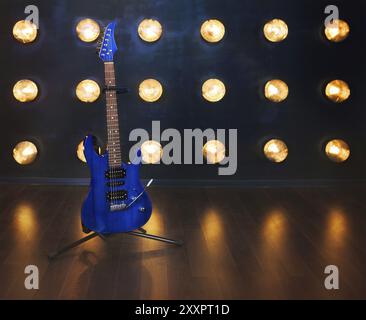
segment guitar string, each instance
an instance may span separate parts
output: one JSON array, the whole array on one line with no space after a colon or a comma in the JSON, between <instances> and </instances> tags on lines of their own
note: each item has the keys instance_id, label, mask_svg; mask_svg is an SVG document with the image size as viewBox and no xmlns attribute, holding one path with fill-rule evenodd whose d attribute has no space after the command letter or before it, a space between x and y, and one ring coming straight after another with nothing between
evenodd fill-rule
<instances>
[{"instance_id":1,"label":"guitar string","mask_svg":"<svg viewBox=\"0 0 366 320\"><path fill-rule=\"evenodd\" d=\"M107 118L108 142L107 148L108 152L108 170L109 168L108 175L109 181L110 197L109 202L110 200L110 205L113 205L114 190L113 189L113 180L111 164L111 148L110 144L112 139L111 138L111 129L109 124L110 112L109 107L110 109L109 95L109 91L106 91L107 99Z\"/></svg>"},{"instance_id":2,"label":"guitar string","mask_svg":"<svg viewBox=\"0 0 366 320\"><path fill-rule=\"evenodd\" d=\"M112 177L113 197L113 201L116 205L117 203L117 182L116 178L117 174L116 159L115 144L116 134L115 129L113 123L111 124L112 128L112 141L114 144L110 147L114 149L110 151L113 153L113 157L112 162L113 162L112 167ZM111 110L114 110L114 112L111 112L111 121L113 116L114 119L115 113L116 105L113 91L110 92L111 102L111 106L112 104Z\"/></svg>"},{"instance_id":3,"label":"guitar string","mask_svg":"<svg viewBox=\"0 0 366 320\"><path fill-rule=\"evenodd\" d=\"M120 164L121 157L121 153L120 146L117 146L119 149L116 154L116 145L109 146L114 149L109 151L113 153L113 161L110 156L110 163L114 162L110 167L111 178L110 181L112 191L112 205L117 203L118 197L117 191L118 183L116 179L117 178L118 170L117 166L115 166L116 161L118 160L118 167L121 163ZM112 126L110 134L110 141L115 144L115 140L117 135L117 140L119 140L119 128L115 128L115 124L114 123L118 118L117 99L115 91L108 91L111 110L110 111L109 109L110 119L115 121L110 125ZM107 78L108 84L115 86L115 79L114 64L107 64L107 69L108 76ZM111 121L108 122L111 123ZM117 159L118 154L118 159Z\"/></svg>"},{"instance_id":4,"label":"guitar string","mask_svg":"<svg viewBox=\"0 0 366 320\"><path fill-rule=\"evenodd\" d=\"M107 146L108 166L108 172L107 176L109 179L109 194L110 196L108 200L110 203L109 202L109 206L110 208L112 204L113 206L113 199L114 195L113 188L113 183L110 158L110 143L111 139L110 128L108 124L109 122L110 113L109 108L110 108L109 103L109 93L106 89L105 93L106 95L106 107L107 127ZM104 64L104 73L105 83L107 87L107 82L109 77L108 72L108 65L105 61ZM106 35L106 29L105 29L103 38L103 42L104 42Z\"/></svg>"},{"instance_id":5,"label":"guitar string","mask_svg":"<svg viewBox=\"0 0 366 320\"><path fill-rule=\"evenodd\" d=\"M116 205L117 203L117 179L116 181L117 172L116 161L115 144L111 147L113 148L113 156L112 175L113 195L113 200ZM111 105L112 105L111 110L113 110L113 112L111 112L111 118L113 117L114 118L116 112L115 111L117 106L116 100L114 96L115 92L111 91L110 93L110 97ZM115 142L116 137L116 133L119 131L116 132L115 127L114 129L114 125L112 122L112 140L114 144ZM113 71L111 69L109 74L113 74L112 78L110 79L115 79ZM115 82L111 84L115 86Z\"/></svg>"},{"instance_id":6,"label":"guitar string","mask_svg":"<svg viewBox=\"0 0 366 320\"><path fill-rule=\"evenodd\" d=\"M117 145L119 149L117 153L115 152L115 148L116 146L114 146L114 160L118 155L117 159L118 163L117 162L118 169L116 166L114 169L114 183L116 194L116 202L114 203L118 204L118 189L117 191L118 185L116 174L118 178L118 175L119 167L122 166L121 159L121 155L119 133L119 122L117 121L117 128L114 128L115 125L112 122L112 125L115 130L115 136L114 139L117 139L118 143ZM114 119L112 120L118 120L118 107L116 91L112 91L113 111L114 109L113 115ZM110 64L111 68L110 74L111 72L113 82L113 86L116 87L115 75L114 64Z\"/></svg>"},{"instance_id":7,"label":"guitar string","mask_svg":"<svg viewBox=\"0 0 366 320\"><path fill-rule=\"evenodd\" d=\"M110 153L109 155L110 148L109 143L110 145L110 129L108 124L109 114L109 104L108 93L106 90L106 106L107 126L107 132L108 140L107 144L108 160L108 177L110 181L111 170L110 172ZM105 64L105 82L107 82L107 64ZM108 183L110 183L109 186L110 196L112 196L112 193L111 182ZM112 202L110 199L108 200L111 202Z\"/></svg>"},{"instance_id":8,"label":"guitar string","mask_svg":"<svg viewBox=\"0 0 366 320\"><path fill-rule=\"evenodd\" d=\"M109 171L108 174L109 178L110 202L112 206L117 203L115 200L115 191L117 191L117 182L115 182L115 170L113 164L111 165L112 161L110 152L112 147L110 144L113 140L114 143L113 133L108 123L111 124L110 118L115 117L111 111L112 110L117 110L117 101L115 97L115 102L114 108L110 105L113 105L113 102L111 98L113 94L111 91L106 90L106 98L107 110L106 114L107 118L107 136L108 140L107 144L108 158L108 167ZM104 63L105 79L105 83L107 87L113 80L115 87L115 82L114 65L112 60L112 63ZM114 160L115 158L115 153L113 152ZM105 38L105 34L104 33L103 42ZM110 77L110 73L114 74ZM111 66L113 68L108 68ZM115 160L114 161L115 164Z\"/></svg>"},{"instance_id":9,"label":"guitar string","mask_svg":"<svg viewBox=\"0 0 366 320\"><path fill-rule=\"evenodd\" d=\"M107 133L108 139L107 146L108 164L108 175L107 175L110 181L109 182L109 186L110 196L112 196L112 190L111 179L110 156L109 152L110 150L110 143L111 137L110 132L110 128L108 124L108 120L110 116L109 111L109 106L108 97L108 93L106 90L106 99L107 105L106 109L107 123ZM108 200L112 203L111 199Z\"/></svg>"},{"instance_id":10,"label":"guitar string","mask_svg":"<svg viewBox=\"0 0 366 320\"><path fill-rule=\"evenodd\" d=\"M112 155L111 148L112 148L111 144L113 139L112 138L112 129L110 125L108 126L107 124L108 130L107 128L108 134L108 143L107 147L108 153L109 182L110 192L110 202L112 206L115 204L115 195L114 176L114 171L112 161ZM112 104L111 97L112 93L110 91L106 91L107 109L107 119L109 124L110 124L110 120L112 116L113 116L111 111L110 108L113 109ZM105 64L105 73L106 86L108 86L108 82L111 81L109 73L110 73L109 68L109 64Z\"/></svg>"}]
</instances>

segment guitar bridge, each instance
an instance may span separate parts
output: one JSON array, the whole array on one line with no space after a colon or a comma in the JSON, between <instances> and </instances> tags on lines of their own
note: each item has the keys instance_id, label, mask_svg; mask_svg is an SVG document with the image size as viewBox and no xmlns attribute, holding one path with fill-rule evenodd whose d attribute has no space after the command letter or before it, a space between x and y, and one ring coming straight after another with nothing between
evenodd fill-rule
<instances>
[{"instance_id":1,"label":"guitar bridge","mask_svg":"<svg viewBox=\"0 0 366 320\"><path fill-rule=\"evenodd\" d=\"M125 204L113 204L111 205L110 206L110 211L114 212L115 211L125 210L124 209L128 206Z\"/></svg>"}]
</instances>

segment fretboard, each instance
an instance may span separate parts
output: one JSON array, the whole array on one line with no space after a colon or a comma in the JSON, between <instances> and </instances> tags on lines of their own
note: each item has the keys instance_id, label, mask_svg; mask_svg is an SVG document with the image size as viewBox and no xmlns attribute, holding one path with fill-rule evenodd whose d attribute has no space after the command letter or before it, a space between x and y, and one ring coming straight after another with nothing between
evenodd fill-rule
<instances>
[{"instance_id":1,"label":"fretboard","mask_svg":"<svg viewBox=\"0 0 366 320\"><path fill-rule=\"evenodd\" d=\"M107 127L107 147L109 158L109 167L114 167L122 165L121 156L119 127L117 101L116 91L112 90L106 90L106 105ZM113 62L105 62L105 83L107 88L116 86L115 75Z\"/></svg>"}]
</instances>

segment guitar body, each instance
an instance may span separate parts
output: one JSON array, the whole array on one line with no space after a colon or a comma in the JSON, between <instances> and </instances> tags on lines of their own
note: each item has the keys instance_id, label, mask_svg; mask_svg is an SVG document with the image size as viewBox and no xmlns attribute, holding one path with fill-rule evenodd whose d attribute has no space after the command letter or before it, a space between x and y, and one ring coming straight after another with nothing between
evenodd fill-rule
<instances>
[{"instance_id":1,"label":"guitar body","mask_svg":"<svg viewBox=\"0 0 366 320\"><path fill-rule=\"evenodd\" d=\"M84 152L91 175L90 189L87 197L83 204L82 208L81 217L83 226L90 230L100 233L114 233L132 231L144 225L150 218L152 210L152 204L139 179L140 164L123 164L113 171L120 169L119 172L123 172L122 178L109 179L108 174L110 170L108 163L108 152L102 155L97 154L94 147L94 137L90 135L84 139ZM119 209L111 210L111 205L120 206L126 206L126 209ZM116 195L124 195L119 200L114 197ZM136 201L135 198L140 195Z\"/></svg>"}]
</instances>

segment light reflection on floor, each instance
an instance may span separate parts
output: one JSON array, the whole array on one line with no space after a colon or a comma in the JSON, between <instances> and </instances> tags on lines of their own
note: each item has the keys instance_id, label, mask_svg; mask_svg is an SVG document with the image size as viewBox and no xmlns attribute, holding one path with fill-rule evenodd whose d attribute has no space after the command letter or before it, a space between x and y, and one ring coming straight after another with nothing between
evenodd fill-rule
<instances>
[{"instance_id":1,"label":"light reflection on floor","mask_svg":"<svg viewBox=\"0 0 366 320\"><path fill-rule=\"evenodd\" d=\"M348 224L347 215L343 209L338 207L339 208L331 208L326 218L325 235L325 242L326 246L332 247L336 248L336 247L340 248L345 245L349 227Z\"/></svg>"},{"instance_id":2,"label":"light reflection on floor","mask_svg":"<svg viewBox=\"0 0 366 320\"><path fill-rule=\"evenodd\" d=\"M157 234L161 234L164 230L163 220L162 217L161 213L159 209L159 208L154 207L153 212L150 219L149 220L143 227L145 229L150 233Z\"/></svg>"},{"instance_id":3,"label":"light reflection on floor","mask_svg":"<svg viewBox=\"0 0 366 320\"><path fill-rule=\"evenodd\" d=\"M287 231L287 219L283 210L279 209L273 209L267 213L262 224L262 229L263 243L268 246L273 246L277 248L281 248L284 244Z\"/></svg>"},{"instance_id":4,"label":"light reflection on floor","mask_svg":"<svg viewBox=\"0 0 366 320\"><path fill-rule=\"evenodd\" d=\"M14 212L15 221L15 226L17 234L17 239L22 242L31 241L35 238L39 230L38 223L35 210L32 204L26 203L21 203L15 207Z\"/></svg>"},{"instance_id":5,"label":"light reflection on floor","mask_svg":"<svg viewBox=\"0 0 366 320\"><path fill-rule=\"evenodd\" d=\"M288 243L288 223L286 215L283 209L278 208L275 208L268 210L260 224L260 229L258 243L259 241L257 256L262 269L256 281L256 286L260 291L265 292L272 288L276 288L277 294L281 295L283 288L281 282L284 268L284 264L287 260L288 250L287 241Z\"/></svg>"},{"instance_id":6,"label":"light reflection on floor","mask_svg":"<svg viewBox=\"0 0 366 320\"><path fill-rule=\"evenodd\" d=\"M172 237L183 235L184 240L194 240L188 245L178 249L159 242L122 235L116 235L106 242L99 238L95 238L67 254L54 264L50 264L42 254L43 249L53 249L84 236L80 227L79 203L73 207L59 208L59 213L51 217L46 215L46 205L39 204L39 197L29 200L30 196L8 210L8 214L3 217L3 239L7 240L1 251L4 265L19 265L21 272L24 264L38 262L43 264L42 275L50 282L48 290L53 290L53 281L60 279L56 284L61 298L93 296L90 292L95 288L102 289L109 294L109 287L103 285L105 280L110 287L116 281L121 284L117 297L135 297L157 299L169 298L171 292L180 297L187 292L193 293L202 292L208 297L257 297L266 298L291 297L294 291L298 297L329 297L328 293L323 290L324 266L333 264L340 267L343 285L352 289L341 293L350 298L354 292L360 292L365 286L361 283L364 258L361 244L364 216L358 211L361 205L353 206L351 201L333 203L325 192L322 206L316 201L312 202L311 191L307 196L308 202L297 203L296 193L281 203L276 198L274 190L271 200L262 204L263 193L253 203L248 195L242 211L238 210L237 203L230 204L223 198L212 199L208 204L204 198L198 205L203 210L189 211L188 222L184 223L183 209L171 214L171 205L155 205L152 217L144 227L148 233ZM185 284L193 279L198 280L199 289ZM62 277L57 273L63 264L69 266ZM133 288L121 289L123 283L133 284ZM177 201L177 208L187 202L186 198ZM308 292L302 292L303 286L307 286ZM182 259L186 267L179 267ZM11 281L16 283L15 272ZM170 228L179 222L177 228ZM175 213L181 220L174 218ZM110 278L105 272L110 272ZM201 273L200 267L205 268Z\"/></svg>"},{"instance_id":7,"label":"light reflection on floor","mask_svg":"<svg viewBox=\"0 0 366 320\"><path fill-rule=\"evenodd\" d=\"M205 235L207 239L207 241L220 241L223 236L223 223L221 218L217 211L213 209L208 209L210 210L205 211L203 217L203 227L205 231Z\"/></svg>"}]
</instances>

